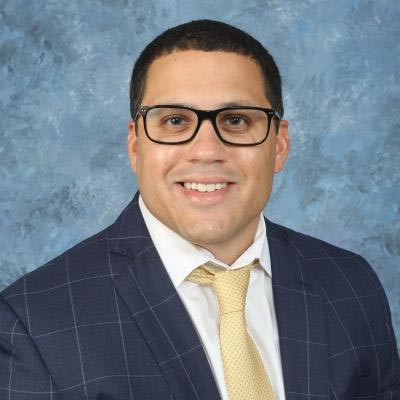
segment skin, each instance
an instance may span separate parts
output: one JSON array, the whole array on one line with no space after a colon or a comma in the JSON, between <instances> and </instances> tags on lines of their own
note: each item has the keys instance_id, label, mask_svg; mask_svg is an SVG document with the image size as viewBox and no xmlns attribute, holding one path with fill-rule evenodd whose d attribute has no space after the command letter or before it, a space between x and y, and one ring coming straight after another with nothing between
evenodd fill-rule
<instances>
[{"instance_id":1,"label":"skin","mask_svg":"<svg viewBox=\"0 0 400 400\"><path fill-rule=\"evenodd\" d=\"M290 141L287 121L282 119L278 133L273 126L266 141L256 146L246 147L230 146L219 141L209 119L203 122L197 135L191 142L181 145L164 145L151 142L145 135L142 117L138 121L137 131L133 121L129 121L127 148L131 166L137 177L138 186L144 202L152 214L164 224L187 240L210 251L218 259L230 265L252 244L258 224L259 215L267 203L271 192L274 174L282 171L290 149ZM206 52L195 50L186 50L172 53L156 59L149 68L142 105L169 104L180 104L207 110L215 109L234 104L272 108L264 92L264 80L259 66L247 56L218 51ZM226 189L203 193L183 188L182 182L200 182L205 183L228 182Z\"/></svg>"}]
</instances>

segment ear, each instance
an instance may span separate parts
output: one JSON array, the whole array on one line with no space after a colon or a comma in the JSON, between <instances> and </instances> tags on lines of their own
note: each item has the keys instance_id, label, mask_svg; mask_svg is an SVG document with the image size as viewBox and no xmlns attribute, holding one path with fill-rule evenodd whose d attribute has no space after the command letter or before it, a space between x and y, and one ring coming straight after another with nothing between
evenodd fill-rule
<instances>
[{"instance_id":1,"label":"ear","mask_svg":"<svg viewBox=\"0 0 400 400\"><path fill-rule=\"evenodd\" d=\"M281 120L279 126L278 132L276 136L275 151L275 163L274 172L277 173L283 169L289 153L291 145L289 131L289 124L287 120Z\"/></svg>"},{"instance_id":2,"label":"ear","mask_svg":"<svg viewBox=\"0 0 400 400\"><path fill-rule=\"evenodd\" d=\"M136 173L137 169L138 149L138 140L135 123L133 120L130 120L128 127L127 148L128 158L129 156L130 163L132 170Z\"/></svg>"}]
</instances>

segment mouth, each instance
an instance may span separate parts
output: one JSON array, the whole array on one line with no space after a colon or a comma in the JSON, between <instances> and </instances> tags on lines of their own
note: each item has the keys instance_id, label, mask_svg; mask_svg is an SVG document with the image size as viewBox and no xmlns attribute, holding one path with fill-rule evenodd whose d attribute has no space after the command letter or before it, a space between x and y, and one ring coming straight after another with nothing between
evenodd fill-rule
<instances>
[{"instance_id":1,"label":"mouth","mask_svg":"<svg viewBox=\"0 0 400 400\"><path fill-rule=\"evenodd\" d=\"M229 181L225 178L219 177L197 178L193 177L191 178L187 178L181 181L177 182L177 186L180 190L178 191L183 194L188 200L192 201L196 204L206 205L212 204L216 204L226 200L236 182Z\"/></svg>"},{"instance_id":2,"label":"mouth","mask_svg":"<svg viewBox=\"0 0 400 400\"><path fill-rule=\"evenodd\" d=\"M217 191L225 189L228 185L230 183L226 182L207 183L195 182L181 182L181 185L186 189L200 192L204 193L206 192L208 193Z\"/></svg>"}]
</instances>

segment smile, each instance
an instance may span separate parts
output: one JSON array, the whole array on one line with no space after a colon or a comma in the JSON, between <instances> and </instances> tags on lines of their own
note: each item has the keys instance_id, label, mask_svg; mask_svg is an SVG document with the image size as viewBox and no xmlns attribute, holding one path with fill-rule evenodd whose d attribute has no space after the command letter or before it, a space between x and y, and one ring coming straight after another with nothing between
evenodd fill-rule
<instances>
[{"instance_id":1,"label":"smile","mask_svg":"<svg viewBox=\"0 0 400 400\"><path fill-rule=\"evenodd\" d=\"M227 185L227 183L212 183L208 184L192 182L184 182L183 185L186 189L199 191L200 192L215 192L213 191L224 189Z\"/></svg>"}]
</instances>

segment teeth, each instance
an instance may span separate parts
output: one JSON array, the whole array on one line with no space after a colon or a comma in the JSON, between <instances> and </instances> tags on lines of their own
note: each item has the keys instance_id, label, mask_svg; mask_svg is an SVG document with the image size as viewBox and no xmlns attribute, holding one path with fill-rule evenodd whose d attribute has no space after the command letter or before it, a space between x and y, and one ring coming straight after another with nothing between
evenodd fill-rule
<instances>
[{"instance_id":1,"label":"teeth","mask_svg":"<svg viewBox=\"0 0 400 400\"><path fill-rule=\"evenodd\" d=\"M216 184L209 184L205 185L207 186L207 192L211 192L216 190Z\"/></svg>"},{"instance_id":2,"label":"teeth","mask_svg":"<svg viewBox=\"0 0 400 400\"><path fill-rule=\"evenodd\" d=\"M196 190L200 192L211 192L225 188L228 184L226 183L206 184L193 182L192 183L188 182L184 182L184 188L192 190Z\"/></svg>"}]
</instances>

